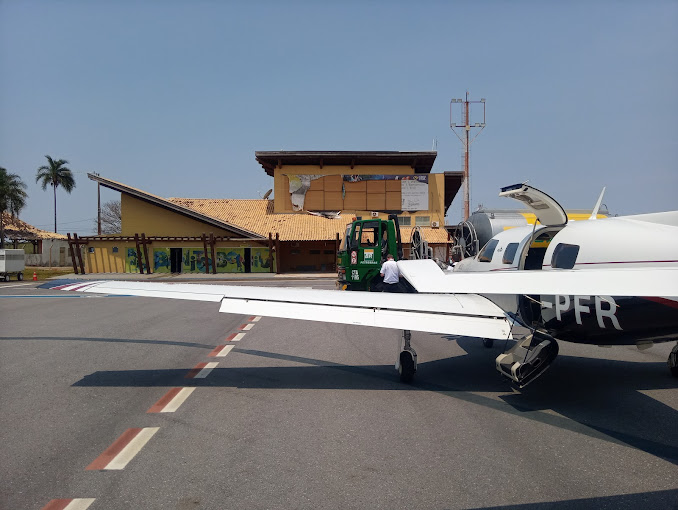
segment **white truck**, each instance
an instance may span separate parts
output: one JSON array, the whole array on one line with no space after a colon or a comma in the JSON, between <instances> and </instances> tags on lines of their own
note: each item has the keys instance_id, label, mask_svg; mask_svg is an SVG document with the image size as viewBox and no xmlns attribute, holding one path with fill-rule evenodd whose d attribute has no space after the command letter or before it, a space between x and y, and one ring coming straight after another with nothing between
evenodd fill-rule
<instances>
[{"instance_id":1,"label":"white truck","mask_svg":"<svg viewBox=\"0 0 678 510\"><path fill-rule=\"evenodd\" d=\"M23 249L0 249L0 280L9 281L11 274L16 274L17 278L19 281L23 280L23 271L25 268L25 253Z\"/></svg>"}]
</instances>

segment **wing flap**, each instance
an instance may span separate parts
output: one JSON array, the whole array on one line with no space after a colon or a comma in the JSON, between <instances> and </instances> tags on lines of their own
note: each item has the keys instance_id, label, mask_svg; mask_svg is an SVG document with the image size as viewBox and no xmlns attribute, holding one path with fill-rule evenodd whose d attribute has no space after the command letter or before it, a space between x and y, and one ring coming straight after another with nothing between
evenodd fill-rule
<instances>
[{"instance_id":1,"label":"wing flap","mask_svg":"<svg viewBox=\"0 0 678 510\"><path fill-rule=\"evenodd\" d=\"M407 329L417 331L497 339L511 338L509 321L503 316L491 315L487 316L437 312L430 312L408 309L404 300L399 308L382 308L376 302L370 307L364 307L330 304L319 304L279 301L264 298L258 299L247 299L224 297L219 312L260 315L282 318L396 329ZM487 300L489 312L494 312L495 305ZM402 294L415 300L420 295Z\"/></svg>"}]
</instances>

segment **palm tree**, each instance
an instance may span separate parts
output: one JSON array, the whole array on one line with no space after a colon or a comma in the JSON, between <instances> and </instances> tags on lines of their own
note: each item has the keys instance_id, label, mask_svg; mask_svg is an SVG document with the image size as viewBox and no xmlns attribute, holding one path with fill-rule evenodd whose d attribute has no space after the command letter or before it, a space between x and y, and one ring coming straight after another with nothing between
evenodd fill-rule
<instances>
[{"instance_id":1,"label":"palm tree","mask_svg":"<svg viewBox=\"0 0 678 510\"><path fill-rule=\"evenodd\" d=\"M54 160L48 155L46 155L49 165L39 167L36 176L36 183L40 182L44 191L49 184L53 187L54 197L54 232L57 233L57 217L56 190L58 186L62 186L64 190L70 194L75 185L75 181L71 170L64 166L69 162L65 160Z\"/></svg>"},{"instance_id":2,"label":"palm tree","mask_svg":"<svg viewBox=\"0 0 678 510\"><path fill-rule=\"evenodd\" d=\"M4 249L4 213L7 212L13 217L19 213L21 209L25 206L27 195L25 191L26 185L17 174L8 173L5 168L0 167L0 249Z\"/></svg>"}]
</instances>

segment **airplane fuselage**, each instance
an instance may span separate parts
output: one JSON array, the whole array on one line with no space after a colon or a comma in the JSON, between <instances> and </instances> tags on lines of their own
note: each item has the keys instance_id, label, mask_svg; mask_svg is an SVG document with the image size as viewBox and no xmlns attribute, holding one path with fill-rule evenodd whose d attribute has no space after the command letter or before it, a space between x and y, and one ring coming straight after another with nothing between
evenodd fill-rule
<instances>
[{"instance_id":1,"label":"airplane fuselage","mask_svg":"<svg viewBox=\"0 0 678 510\"><path fill-rule=\"evenodd\" d=\"M455 268L455 272L502 271L557 271L563 269L616 269L624 267L678 267L678 212L573 222L563 226L528 226L507 230L493 237L475 257L463 260ZM604 296L582 295L499 295L489 294L485 296L510 313L516 313L528 326L536 326L557 339L571 342L604 345L640 344L678 340L678 302L674 296Z\"/></svg>"}]
</instances>

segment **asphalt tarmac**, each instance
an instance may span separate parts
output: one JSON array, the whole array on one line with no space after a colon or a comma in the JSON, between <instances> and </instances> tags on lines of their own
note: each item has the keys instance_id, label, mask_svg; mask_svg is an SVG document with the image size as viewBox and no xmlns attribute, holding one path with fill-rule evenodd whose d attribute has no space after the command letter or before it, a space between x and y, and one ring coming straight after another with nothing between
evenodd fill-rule
<instances>
[{"instance_id":1,"label":"asphalt tarmac","mask_svg":"<svg viewBox=\"0 0 678 510\"><path fill-rule=\"evenodd\" d=\"M602 348L561 343L559 357L542 378L518 393L494 369L494 358L504 349L503 341L488 349L477 339L413 333L412 343L418 354L418 371L412 384L401 384L393 367L397 351L398 331L216 313L219 304L132 297L110 297L36 289L34 282L0 284L0 508L4 510L49 508L136 509L438 508L443 509L509 508L522 509L627 508L678 509L678 380L670 376L665 362L673 344L661 344L644 351L626 347ZM331 279L256 283L333 288Z\"/></svg>"}]
</instances>

